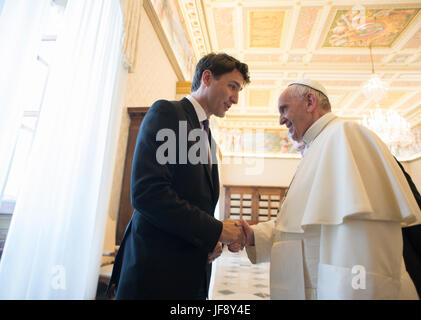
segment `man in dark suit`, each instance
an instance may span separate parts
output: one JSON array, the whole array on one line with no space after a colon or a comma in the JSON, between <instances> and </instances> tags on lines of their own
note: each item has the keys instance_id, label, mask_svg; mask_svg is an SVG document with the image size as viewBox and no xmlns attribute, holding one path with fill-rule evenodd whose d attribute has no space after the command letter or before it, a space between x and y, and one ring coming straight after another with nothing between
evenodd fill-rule
<instances>
[{"instance_id":1,"label":"man in dark suit","mask_svg":"<svg viewBox=\"0 0 421 320\"><path fill-rule=\"evenodd\" d=\"M211 272L211 261L221 253L221 243L245 242L242 229L231 220L219 221L213 217L219 194L218 164L216 160L214 144L209 129L209 119L212 114L222 118L233 103L237 104L239 91L250 81L247 65L226 54L212 54L202 58L197 64L191 90L192 94L179 101L160 100L155 102L146 114L139 131L133 161L131 181L131 201L134 208L134 213L127 227L116 258L109 286L116 285L116 299L207 299Z\"/></svg>"}]
</instances>

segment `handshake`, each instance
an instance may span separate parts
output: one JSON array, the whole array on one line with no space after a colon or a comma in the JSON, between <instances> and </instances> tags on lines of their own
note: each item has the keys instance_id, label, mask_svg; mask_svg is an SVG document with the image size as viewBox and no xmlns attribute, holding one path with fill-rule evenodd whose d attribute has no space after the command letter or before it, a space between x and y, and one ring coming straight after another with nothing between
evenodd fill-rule
<instances>
[{"instance_id":1,"label":"handshake","mask_svg":"<svg viewBox=\"0 0 421 320\"><path fill-rule=\"evenodd\" d=\"M222 244L228 244L228 249L232 252L237 252L241 250L246 246L254 246L254 233L252 229L246 221L242 219L238 220L227 219L223 221L223 228L218 242L213 252L208 254L208 263L210 263L222 254Z\"/></svg>"}]
</instances>

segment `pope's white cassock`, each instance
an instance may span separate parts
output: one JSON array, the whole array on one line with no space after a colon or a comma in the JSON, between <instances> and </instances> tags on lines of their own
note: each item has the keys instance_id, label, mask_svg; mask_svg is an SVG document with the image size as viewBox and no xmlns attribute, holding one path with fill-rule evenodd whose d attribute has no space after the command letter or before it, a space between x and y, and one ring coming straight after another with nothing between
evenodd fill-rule
<instances>
[{"instance_id":1,"label":"pope's white cassock","mask_svg":"<svg viewBox=\"0 0 421 320\"><path fill-rule=\"evenodd\" d=\"M395 160L385 145L374 133L354 122L340 120L331 112L318 119L306 132L302 140L306 143L305 154L299 165L280 210L277 219L252 226L255 236L255 246L247 247L247 254L252 263L270 262L270 287L271 299L418 299L416 290L405 268L402 253L403 247L401 227L421 223L421 216L419 208L404 176Z\"/></svg>"}]
</instances>

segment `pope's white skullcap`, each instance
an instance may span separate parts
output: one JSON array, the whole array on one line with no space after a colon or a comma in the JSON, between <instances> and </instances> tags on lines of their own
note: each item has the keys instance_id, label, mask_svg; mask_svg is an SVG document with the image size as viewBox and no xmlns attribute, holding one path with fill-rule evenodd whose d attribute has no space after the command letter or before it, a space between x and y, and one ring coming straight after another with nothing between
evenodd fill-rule
<instances>
[{"instance_id":1,"label":"pope's white skullcap","mask_svg":"<svg viewBox=\"0 0 421 320\"><path fill-rule=\"evenodd\" d=\"M327 91L323 85L316 81L308 79L300 79L298 80L288 84L288 86L290 86L296 84L306 86L311 88L322 93L323 94L327 97Z\"/></svg>"}]
</instances>

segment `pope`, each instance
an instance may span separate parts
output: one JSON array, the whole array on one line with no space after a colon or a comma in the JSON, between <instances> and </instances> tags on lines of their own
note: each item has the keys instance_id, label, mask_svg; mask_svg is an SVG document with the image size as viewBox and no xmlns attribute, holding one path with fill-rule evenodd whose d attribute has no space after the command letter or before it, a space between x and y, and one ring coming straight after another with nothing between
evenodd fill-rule
<instances>
[{"instance_id":1,"label":"pope","mask_svg":"<svg viewBox=\"0 0 421 320\"><path fill-rule=\"evenodd\" d=\"M332 113L326 89L317 81L302 79L290 84L281 94L278 101L280 124L286 126L292 139L304 145L303 155L276 219L250 226L244 220L240 220L247 237L247 254L252 263L270 261L270 289L271 299L419 299L415 287L405 268L403 257L402 227L421 223L421 213L404 175L386 145L371 131L355 122L341 120ZM238 251L240 246L232 243L229 247L231 251Z\"/></svg>"}]
</instances>

